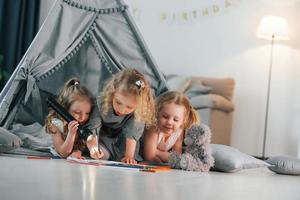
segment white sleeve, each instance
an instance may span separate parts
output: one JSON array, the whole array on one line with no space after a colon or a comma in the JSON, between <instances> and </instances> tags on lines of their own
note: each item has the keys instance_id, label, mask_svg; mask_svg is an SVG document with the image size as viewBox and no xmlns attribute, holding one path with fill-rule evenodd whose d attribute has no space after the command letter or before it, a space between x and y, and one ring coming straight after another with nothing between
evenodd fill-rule
<instances>
[{"instance_id":1,"label":"white sleeve","mask_svg":"<svg viewBox=\"0 0 300 200\"><path fill-rule=\"evenodd\" d=\"M64 131L63 125L64 126L62 121L61 120L57 118L53 118L51 121L51 123L57 127L62 134Z\"/></svg>"}]
</instances>

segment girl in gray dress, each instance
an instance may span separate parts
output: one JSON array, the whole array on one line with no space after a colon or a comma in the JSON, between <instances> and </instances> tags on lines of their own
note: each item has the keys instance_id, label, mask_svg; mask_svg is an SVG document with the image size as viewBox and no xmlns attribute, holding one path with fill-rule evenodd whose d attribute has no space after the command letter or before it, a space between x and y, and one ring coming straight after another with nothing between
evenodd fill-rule
<instances>
[{"instance_id":1,"label":"girl in gray dress","mask_svg":"<svg viewBox=\"0 0 300 200\"><path fill-rule=\"evenodd\" d=\"M100 148L104 154L104 159L116 160L131 164L135 164L142 159L138 154L139 150L139 141L143 133L145 125L151 125L154 121L154 102L150 86L143 75L135 69L128 69L120 72L112 77L105 86L102 93L97 99L98 108L94 114L98 115L102 122L99 137Z\"/></svg>"}]
</instances>

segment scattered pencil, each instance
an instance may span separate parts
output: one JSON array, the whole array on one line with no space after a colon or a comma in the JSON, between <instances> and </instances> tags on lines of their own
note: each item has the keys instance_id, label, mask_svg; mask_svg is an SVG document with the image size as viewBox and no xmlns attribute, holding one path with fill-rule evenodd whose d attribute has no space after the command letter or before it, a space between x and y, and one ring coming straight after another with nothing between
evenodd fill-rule
<instances>
[{"instance_id":1,"label":"scattered pencil","mask_svg":"<svg viewBox=\"0 0 300 200\"><path fill-rule=\"evenodd\" d=\"M50 157L36 156L35 156L27 156L27 159L42 160L48 160L52 158Z\"/></svg>"},{"instance_id":2,"label":"scattered pencil","mask_svg":"<svg viewBox=\"0 0 300 200\"><path fill-rule=\"evenodd\" d=\"M157 172L153 169L141 169L138 171L145 172L150 172L154 173Z\"/></svg>"}]
</instances>

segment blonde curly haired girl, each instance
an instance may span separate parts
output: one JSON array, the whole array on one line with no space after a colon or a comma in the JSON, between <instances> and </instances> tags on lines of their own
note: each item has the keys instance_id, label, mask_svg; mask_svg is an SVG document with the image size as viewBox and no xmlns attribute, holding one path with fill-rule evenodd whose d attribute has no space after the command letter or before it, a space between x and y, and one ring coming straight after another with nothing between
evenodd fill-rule
<instances>
[{"instance_id":1,"label":"blonde curly haired girl","mask_svg":"<svg viewBox=\"0 0 300 200\"><path fill-rule=\"evenodd\" d=\"M153 95L149 84L144 75L134 69L127 69L122 71L121 71L109 79L97 101L98 109L102 123L102 126L100 130L99 141L101 149L105 154L104 158L107 159L120 161L131 164L133 164L142 159L138 153L139 151L139 141L143 133L145 125L150 125L154 123L154 113L155 111Z\"/></svg>"}]
</instances>

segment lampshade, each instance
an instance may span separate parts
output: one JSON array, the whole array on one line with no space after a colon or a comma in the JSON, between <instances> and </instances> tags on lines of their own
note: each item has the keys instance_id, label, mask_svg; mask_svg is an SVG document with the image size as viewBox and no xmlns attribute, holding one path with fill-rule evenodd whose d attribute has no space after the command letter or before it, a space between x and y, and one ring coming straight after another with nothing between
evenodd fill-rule
<instances>
[{"instance_id":1,"label":"lampshade","mask_svg":"<svg viewBox=\"0 0 300 200\"><path fill-rule=\"evenodd\" d=\"M256 33L256 37L259 38L270 40L272 40L272 36L274 40L289 40L289 33L287 20L285 18L276 16L266 16L264 17L263 17L260 23Z\"/></svg>"}]
</instances>

